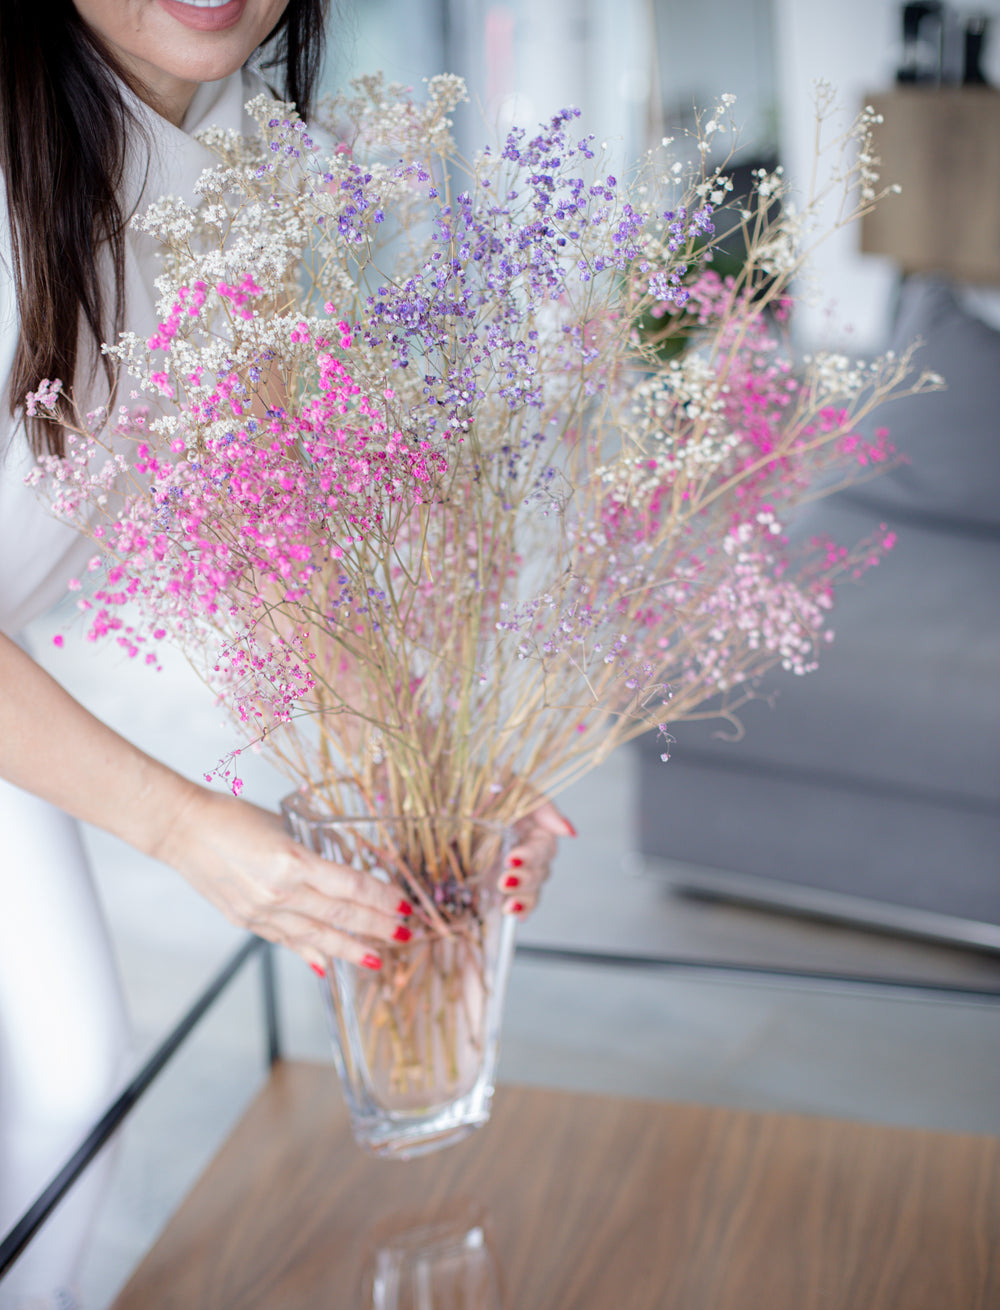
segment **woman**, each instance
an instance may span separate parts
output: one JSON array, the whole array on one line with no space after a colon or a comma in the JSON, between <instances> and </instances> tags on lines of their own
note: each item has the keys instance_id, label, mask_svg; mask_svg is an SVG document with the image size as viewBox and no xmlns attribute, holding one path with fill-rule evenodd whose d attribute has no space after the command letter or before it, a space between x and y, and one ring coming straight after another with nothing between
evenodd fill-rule
<instances>
[{"instance_id":1,"label":"woman","mask_svg":"<svg viewBox=\"0 0 1000 1310\"><path fill-rule=\"evenodd\" d=\"M290 840L276 815L197 785L141 752L85 711L32 660L17 634L57 599L92 547L46 514L22 481L36 451L59 448L58 428L25 425L19 401L43 377L61 377L97 403L109 393L97 346L125 327L147 336L156 323L153 243L126 227L131 211L164 192L193 196L193 182L209 159L190 134L209 123L251 131L241 107L262 85L244 65L265 44L290 96L306 111L321 58L325 0L4 0L0 28L0 156L8 209L0 228L11 240L0 273L0 368L7 381L0 446L0 1234L17 1218L104 1103L122 1072L127 1031L121 994L74 819L94 823L172 866L234 922L292 948L320 972L329 956L360 962L399 933L407 907L381 883L314 856ZM0 1307L68 1306L81 1233L70 1205L0 1285ZM504 882L510 912L530 912L559 835L571 835L571 826L547 803L525 821Z\"/></svg>"}]
</instances>

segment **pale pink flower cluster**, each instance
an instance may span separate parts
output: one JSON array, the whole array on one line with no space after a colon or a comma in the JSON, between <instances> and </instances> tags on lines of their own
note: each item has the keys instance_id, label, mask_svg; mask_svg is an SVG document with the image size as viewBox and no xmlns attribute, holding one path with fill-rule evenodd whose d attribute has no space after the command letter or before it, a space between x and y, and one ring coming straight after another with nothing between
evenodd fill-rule
<instances>
[{"instance_id":1,"label":"pale pink flower cluster","mask_svg":"<svg viewBox=\"0 0 1000 1310\"><path fill-rule=\"evenodd\" d=\"M31 417L35 417L41 411L54 411L62 390L62 382L58 379L53 381L46 378L39 385L36 391L27 393L25 397L25 413Z\"/></svg>"}]
</instances>

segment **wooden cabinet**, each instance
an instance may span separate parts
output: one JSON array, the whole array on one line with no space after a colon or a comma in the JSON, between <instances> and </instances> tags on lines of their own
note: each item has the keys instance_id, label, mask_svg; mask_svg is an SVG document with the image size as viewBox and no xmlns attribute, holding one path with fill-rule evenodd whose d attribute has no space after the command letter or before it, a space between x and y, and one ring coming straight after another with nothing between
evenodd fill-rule
<instances>
[{"instance_id":1,"label":"wooden cabinet","mask_svg":"<svg viewBox=\"0 0 1000 1310\"><path fill-rule=\"evenodd\" d=\"M901 185L902 194L889 196L861 223L861 251L891 256L905 273L942 273L962 282L1000 285L1000 92L989 87L900 88L871 98L869 102L884 118L876 137L882 183Z\"/></svg>"}]
</instances>

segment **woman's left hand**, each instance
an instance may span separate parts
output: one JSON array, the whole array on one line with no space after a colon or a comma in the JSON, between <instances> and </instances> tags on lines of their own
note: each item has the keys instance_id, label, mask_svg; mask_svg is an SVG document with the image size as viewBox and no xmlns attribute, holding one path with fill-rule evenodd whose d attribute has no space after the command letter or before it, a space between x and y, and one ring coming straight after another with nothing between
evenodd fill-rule
<instances>
[{"instance_id":1,"label":"woman's left hand","mask_svg":"<svg viewBox=\"0 0 1000 1310\"><path fill-rule=\"evenodd\" d=\"M499 878L499 886L504 895L504 911L520 918L529 914L536 906L541 885L549 875L551 862L556 853L559 837L576 836L574 826L548 801L541 804L515 825L516 842L508 854L505 866Z\"/></svg>"}]
</instances>

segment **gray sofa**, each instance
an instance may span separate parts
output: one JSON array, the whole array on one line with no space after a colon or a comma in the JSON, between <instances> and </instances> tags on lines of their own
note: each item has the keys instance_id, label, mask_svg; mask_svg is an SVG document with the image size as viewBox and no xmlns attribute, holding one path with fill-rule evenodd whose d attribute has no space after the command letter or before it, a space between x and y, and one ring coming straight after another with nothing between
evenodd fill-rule
<instances>
[{"instance_id":1,"label":"gray sofa","mask_svg":"<svg viewBox=\"0 0 1000 1310\"><path fill-rule=\"evenodd\" d=\"M922 338L918 362L945 375L947 391L897 402L879 417L910 462L871 482L815 504L807 526L852 543L883 521L898 529L898 547L858 585L841 588L834 614L835 639L816 672L804 678L775 675L761 688L774 702L754 701L741 713L746 735L738 743L721 738L717 724L677 725L671 759L663 765L655 739L639 742L638 843L648 865L687 889L853 920L1000 950L1000 333L964 311L954 291L942 280L920 277L903 285L892 348Z\"/></svg>"}]
</instances>

